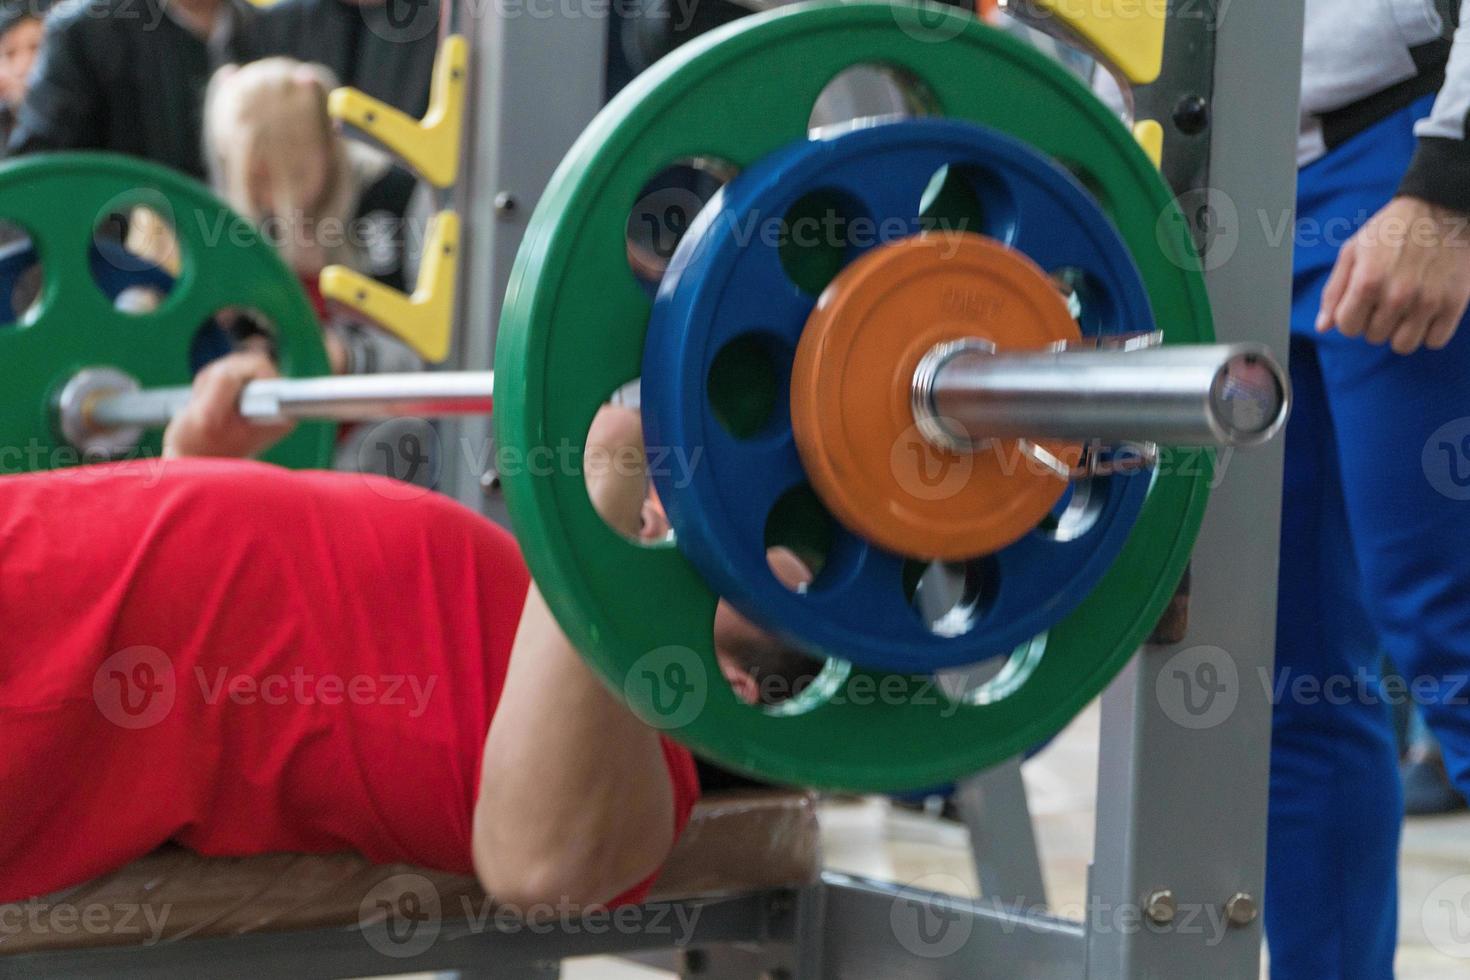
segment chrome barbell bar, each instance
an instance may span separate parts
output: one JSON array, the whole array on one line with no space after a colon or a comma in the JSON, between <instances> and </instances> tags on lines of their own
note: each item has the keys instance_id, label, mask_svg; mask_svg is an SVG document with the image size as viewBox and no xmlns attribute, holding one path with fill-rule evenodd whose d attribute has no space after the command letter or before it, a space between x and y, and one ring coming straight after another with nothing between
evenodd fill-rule
<instances>
[{"instance_id":1,"label":"chrome barbell bar","mask_svg":"<svg viewBox=\"0 0 1470 980\"><path fill-rule=\"evenodd\" d=\"M1254 446L1268 441L1284 426L1290 407L1290 385L1286 373L1267 348L1258 344L1178 345L1127 349L1061 349L1038 352L997 353L990 343L979 339L938 344L925 355L915 372L911 399L917 425L926 438L940 447L956 451L973 451L995 438L1019 438L1111 443L1148 443L1179 446Z\"/></svg>"},{"instance_id":2,"label":"chrome barbell bar","mask_svg":"<svg viewBox=\"0 0 1470 980\"><path fill-rule=\"evenodd\" d=\"M1269 440L1284 424L1289 406L1289 383L1279 363L1260 345L1183 345L1136 349L1066 349L1037 352L998 353L987 342L976 340L941 344L926 354L915 373L911 395L916 423L931 442L954 451L973 451L994 437L1199 446L1250 446ZM493 409L493 372L423 372L419 373L257 380L245 385L239 408L244 418L266 422L314 419L354 422L405 416L431 418L488 413ZM58 426L68 442L82 450L119 452L136 443L142 430L165 426L190 401L190 387L145 390L123 372L101 366L77 373L62 390L56 406Z\"/></svg>"},{"instance_id":3,"label":"chrome barbell bar","mask_svg":"<svg viewBox=\"0 0 1470 980\"><path fill-rule=\"evenodd\" d=\"M489 413L492 407L493 372L422 372L418 373L353 375L303 379L281 378L252 381L245 386L240 401L240 414L247 419L271 422L287 420L324 419L346 422L377 420L396 416L439 417ZM96 399L87 414L91 423L100 428L135 427L150 428L165 425L190 401L191 388L181 387L118 393Z\"/></svg>"},{"instance_id":4,"label":"chrome barbell bar","mask_svg":"<svg viewBox=\"0 0 1470 980\"><path fill-rule=\"evenodd\" d=\"M415 373L265 379L249 382L243 389L239 407L243 418L264 423L297 420L367 421L404 416L435 418L490 413L493 405L493 372L423 372ZM58 429L68 443L87 454L114 457L136 446L144 430L164 427L188 404L193 392L189 386L143 389L134 378L114 368L98 367L83 370L69 380L56 400L55 410Z\"/></svg>"}]
</instances>

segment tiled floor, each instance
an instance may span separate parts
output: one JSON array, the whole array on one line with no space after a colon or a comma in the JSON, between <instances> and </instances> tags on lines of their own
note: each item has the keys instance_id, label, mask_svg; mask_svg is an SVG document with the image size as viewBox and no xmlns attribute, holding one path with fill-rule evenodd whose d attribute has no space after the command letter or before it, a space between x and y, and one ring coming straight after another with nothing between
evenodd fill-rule
<instances>
[{"instance_id":1,"label":"tiled floor","mask_svg":"<svg viewBox=\"0 0 1470 980\"><path fill-rule=\"evenodd\" d=\"M825 805L822 813L826 863L832 869L906 882L922 878L925 886L974 895L976 888L965 831L961 827L894 810L877 799ZM1085 898L1085 873L1092 849L1095 786L1097 706L1084 713L1046 751L1024 767L1051 906L1061 914L1079 917ZM1445 883L1470 874L1470 815L1416 820L1407 824L1402 858L1399 980L1464 980L1470 973L1470 942L1453 948L1442 935L1431 937L1436 920L1426 920L1425 911L1448 899L1459 901L1470 893L1470 877L1446 895ZM572 980L647 980L664 974L604 960L589 960L568 965L565 975Z\"/></svg>"}]
</instances>

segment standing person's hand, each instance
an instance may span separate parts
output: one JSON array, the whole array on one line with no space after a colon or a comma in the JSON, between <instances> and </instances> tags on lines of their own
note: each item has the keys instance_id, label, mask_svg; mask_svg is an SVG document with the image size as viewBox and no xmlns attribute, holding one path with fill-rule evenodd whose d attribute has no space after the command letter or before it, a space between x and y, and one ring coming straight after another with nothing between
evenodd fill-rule
<instances>
[{"instance_id":1,"label":"standing person's hand","mask_svg":"<svg viewBox=\"0 0 1470 980\"><path fill-rule=\"evenodd\" d=\"M1395 197L1345 244L1324 290L1316 327L1320 333L1335 327L1345 336L1362 337L1376 346L1387 342L1399 354L1411 354L1422 346L1437 350L1449 344L1470 304L1470 217L1412 197Z\"/></svg>"}]
</instances>

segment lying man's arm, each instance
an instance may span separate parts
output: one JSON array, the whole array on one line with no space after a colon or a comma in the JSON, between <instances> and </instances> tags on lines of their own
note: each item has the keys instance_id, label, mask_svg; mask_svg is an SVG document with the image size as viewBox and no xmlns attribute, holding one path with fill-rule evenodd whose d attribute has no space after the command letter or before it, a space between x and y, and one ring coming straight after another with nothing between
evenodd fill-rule
<instances>
[{"instance_id":1,"label":"lying man's arm","mask_svg":"<svg viewBox=\"0 0 1470 980\"><path fill-rule=\"evenodd\" d=\"M666 859L675 839L675 801L662 741L595 677L565 637L533 583L521 619L506 684L485 748L480 795L474 818L475 865L487 891L502 901L524 909L536 903L585 905L608 902L648 878ZM598 466L588 485L594 507L619 531L636 537L647 484L638 467ZM599 414L589 435L586 457L615 459L632 452L643 459L641 426L636 412L608 407Z\"/></svg>"},{"instance_id":2,"label":"lying man's arm","mask_svg":"<svg viewBox=\"0 0 1470 980\"><path fill-rule=\"evenodd\" d=\"M533 583L526 600L505 685L484 750L480 792L474 815L474 862L480 880L490 895L525 914L537 904L581 908L607 903L649 878L666 860L675 840L675 795L662 741L595 677L560 630Z\"/></svg>"}]
</instances>

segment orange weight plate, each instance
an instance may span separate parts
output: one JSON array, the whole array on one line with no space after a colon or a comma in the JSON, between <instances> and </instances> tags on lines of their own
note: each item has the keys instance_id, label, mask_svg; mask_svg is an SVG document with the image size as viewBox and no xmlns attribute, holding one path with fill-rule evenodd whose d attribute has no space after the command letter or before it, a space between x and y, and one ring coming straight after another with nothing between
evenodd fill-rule
<instances>
[{"instance_id":1,"label":"orange weight plate","mask_svg":"<svg viewBox=\"0 0 1470 980\"><path fill-rule=\"evenodd\" d=\"M932 444L919 431L911 405L912 380L922 357L938 344L974 338L990 342L999 351L1037 350L1081 338L1078 326L1053 282L1028 257L994 240L970 233L926 233L873 250L844 270L823 293L801 336L792 376L792 421L799 452L815 489L834 515L851 529L892 552L923 558L959 561L1000 550L1030 532L1058 502L1069 484L1013 440L994 440L974 452L954 453ZM1076 459L1081 447L1047 441L1040 445L1059 459Z\"/></svg>"}]
</instances>

